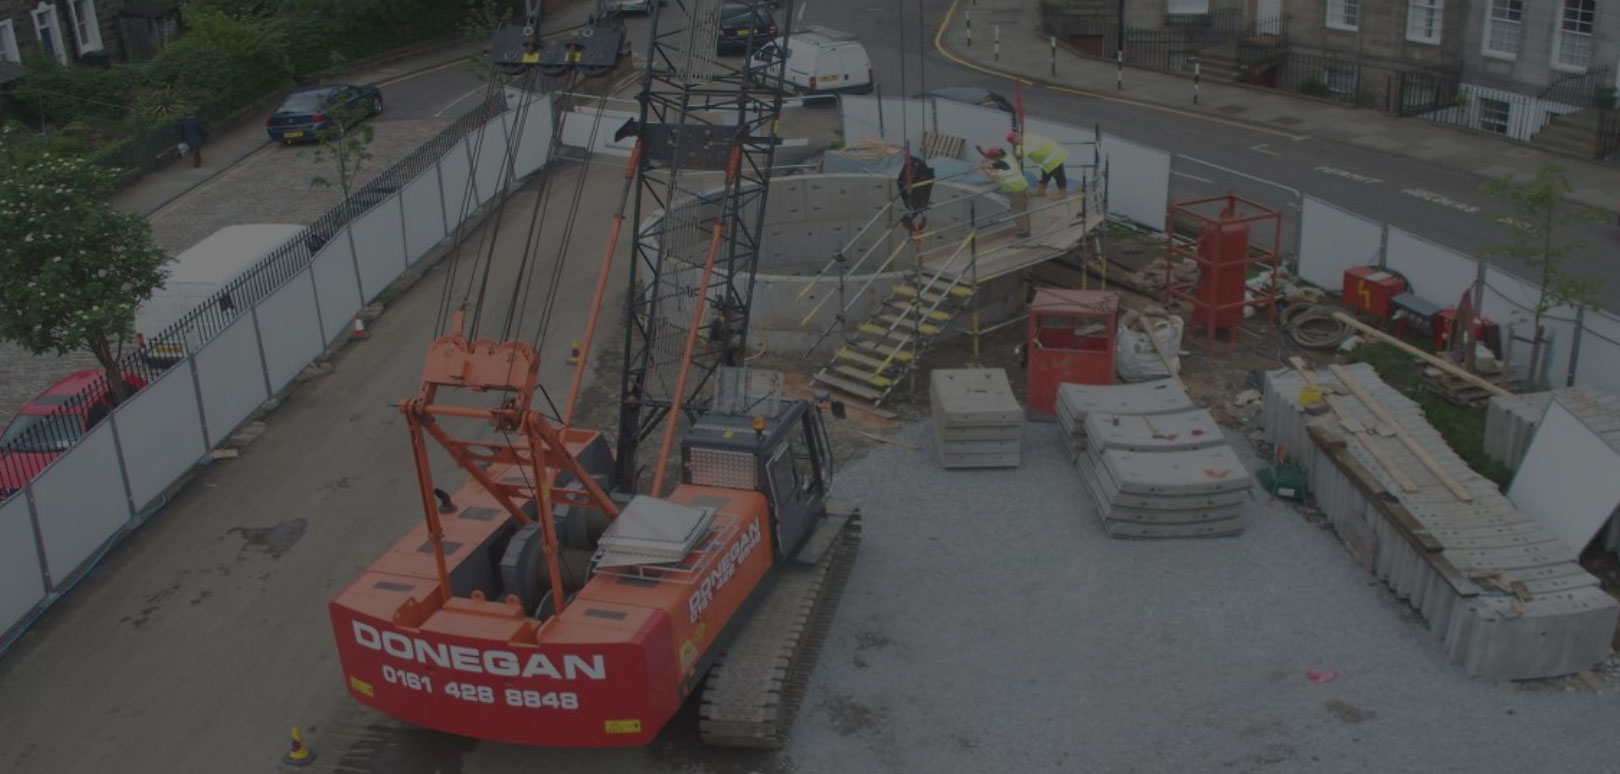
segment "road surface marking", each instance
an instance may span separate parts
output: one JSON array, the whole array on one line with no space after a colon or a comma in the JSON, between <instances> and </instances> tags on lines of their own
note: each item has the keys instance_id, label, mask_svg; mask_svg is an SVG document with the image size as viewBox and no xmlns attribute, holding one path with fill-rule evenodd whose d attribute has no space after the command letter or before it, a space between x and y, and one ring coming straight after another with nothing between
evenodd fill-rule
<instances>
[{"instance_id":1,"label":"road surface marking","mask_svg":"<svg viewBox=\"0 0 1620 774\"><path fill-rule=\"evenodd\" d=\"M434 114L435 118L441 117L445 112L458 103L470 97L480 93L486 90L486 86L479 86L471 89L448 103L439 111Z\"/></svg>"},{"instance_id":2,"label":"road surface marking","mask_svg":"<svg viewBox=\"0 0 1620 774\"><path fill-rule=\"evenodd\" d=\"M1401 193L1474 215L1482 210L1478 207L1454 200L1441 194L1418 188L1405 188Z\"/></svg>"},{"instance_id":3,"label":"road surface marking","mask_svg":"<svg viewBox=\"0 0 1620 774\"><path fill-rule=\"evenodd\" d=\"M1274 151L1268 150L1265 143L1251 146L1250 150L1260 153L1276 156L1281 156L1282 154Z\"/></svg>"},{"instance_id":4,"label":"road surface marking","mask_svg":"<svg viewBox=\"0 0 1620 774\"><path fill-rule=\"evenodd\" d=\"M933 43L936 51L950 61L960 66L1027 86L1039 86L1048 90L1071 94L1153 110L1192 119L1239 128L1296 141L1309 140L1311 136L1280 131L1265 127L1117 96L1111 94L1040 83L1003 71L983 66L960 57L944 45L943 37L951 22L960 0L954 0L937 28Z\"/></svg>"},{"instance_id":5,"label":"road surface marking","mask_svg":"<svg viewBox=\"0 0 1620 774\"><path fill-rule=\"evenodd\" d=\"M1176 171L1173 175L1186 178L1207 184L1213 184L1214 180L1189 174L1184 172Z\"/></svg>"},{"instance_id":6,"label":"road surface marking","mask_svg":"<svg viewBox=\"0 0 1620 774\"><path fill-rule=\"evenodd\" d=\"M1382 182L1381 178L1372 177L1333 167L1324 165L1317 165L1314 170L1322 173L1366 184L1374 184Z\"/></svg>"},{"instance_id":7,"label":"road surface marking","mask_svg":"<svg viewBox=\"0 0 1620 774\"><path fill-rule=\"evenodd\" d=\"M796 21L802 22L804 17L805 11L808 7L808 3L804 3L799 6L799 9L796 17Z\"/></svg>"}]
</instances>

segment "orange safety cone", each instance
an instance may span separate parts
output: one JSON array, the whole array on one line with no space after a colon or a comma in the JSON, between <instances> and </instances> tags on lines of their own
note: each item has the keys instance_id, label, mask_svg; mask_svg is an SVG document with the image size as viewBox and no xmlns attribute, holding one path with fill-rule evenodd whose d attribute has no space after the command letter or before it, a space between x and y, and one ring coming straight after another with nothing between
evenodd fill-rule
<instances>
[{"instance_id":1,"label":"orange safety cone","mask_svg":"<svg viewBox=\"0 0 1620 774\"><path fill-rule=\"evenodd\" d=\"M352 320L351 338L358 340L368 339L370 334L366 329L364 321L361 317L357 316Z\"/></svg>"},{"instance_id":2,"label":"orange safety cone","mask_svg":"<svg viewBox=\"0 0 1620 774\"><path fill-rule=\"evenodd\" d=\"M568 365L578 365L581 356L580 343L578 338L572 340L571 348L568 360Z\"/></svg>"},{"instance_id":3,"label":"orange safety cone","mask_svg":"<svg viewBox=\"0 0 1620 774\"><path fill-rule=\"evenodd\" d=\"M289 751L283 758L283 762L288 765L300 767L306 766L313 762L316 757L315 752L305 745L299 728L295 725L291 730L291 745Z\"/></svg>"}]
</instances>

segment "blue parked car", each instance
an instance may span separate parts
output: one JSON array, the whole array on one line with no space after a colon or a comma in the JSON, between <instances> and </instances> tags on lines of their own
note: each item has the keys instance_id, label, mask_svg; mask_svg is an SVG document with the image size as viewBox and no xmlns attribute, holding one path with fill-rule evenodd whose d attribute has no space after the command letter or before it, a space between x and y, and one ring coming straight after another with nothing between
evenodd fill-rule
<instances>
[{"instance_id":1,"label":"blue parked car","mask_svg":"<svg viewBox=\"0 0 1620 774\"><path fill-rule=\"evenodd\" d=\"M291 93L266 121L267 134L272 141L290 144L298 141L315 140L319 131L339 120L344 120L351 124L383 112L383 100L379 89L372 86L358 86L343 84L330 84L302 88Z\"/></svg>"}]
</instances>

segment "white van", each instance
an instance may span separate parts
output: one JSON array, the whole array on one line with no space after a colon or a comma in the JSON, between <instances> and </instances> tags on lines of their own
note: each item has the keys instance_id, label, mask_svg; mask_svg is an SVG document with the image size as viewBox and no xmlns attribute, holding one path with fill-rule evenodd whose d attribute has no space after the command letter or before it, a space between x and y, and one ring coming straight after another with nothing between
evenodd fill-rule
<instances>
[{"instance_id":1,"label":"white van","mask_svg":"<svg viewBox=\"0 0 1620 774\"><path fill-rule=\"evenodd\" d=\"M273 255L282 254L299 268L309 263L308 227L290 224L245 224L226 226L180 254L164 267L168 275L163 285L136 310L135 335L144 358L155 365L167 367L182 360L188 352L195 352L239 313L244 313L272 290L271 281L248 283L221 296L217 295ZM220 309L199 309L206 304L218 304Z\"/></svg>"},{"instance_id":2,"label":"white van","mask_svg":"<svg viewBox=\"0 0 1620 774\"><path fill-rule=\"evenodd\" d=\"M808 25L787 38L777 38L754 53L754 67L766 67L779 55L780 47L785 47L787 52L786 66L783 74L784 84L789 90L806 96L841 93L870 93L873 89L873 73L870 58L856 35L817 25Z\"/></svg>"}]
</instances>

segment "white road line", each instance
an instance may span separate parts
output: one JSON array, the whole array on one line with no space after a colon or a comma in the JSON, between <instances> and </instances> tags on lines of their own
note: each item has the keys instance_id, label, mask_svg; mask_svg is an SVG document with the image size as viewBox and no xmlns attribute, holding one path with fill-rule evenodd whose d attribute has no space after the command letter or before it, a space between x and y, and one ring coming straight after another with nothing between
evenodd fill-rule
<instances>
[{"instance_id":1,"label":"white road line","mask_svg":"<svg viewBox=\"0 0 1620 774\"><path fill-rule=\"evenodd\" d=\"M808 3L804 3L799 6L798 12L796 16L796 21L802 22L804 17L805 12L808 6Z\"/></svg>"},{"instance_id":2,"label":"white road line","mask_svg":"<svg viewBox=\"0 0 1620 774\"><path fill-rule=\"evenodd\" d=\"M1172 173L1176 176L1182 177L1207 184L1213 184L1214 180L1189 174L1184 172L1177 171Z\"/></svg>"},{"instance_id":3,"label":"white road line","mask_svg":"<svg viewBox=\"0 0 1620 774\"><path fill-rule=\"evenodd\" d=\"M1280 156L1283 154L1266 149L1268 144L1264 144L1259 144L1250 148L1252 151L1269 155Z\"/></svg>"},{"instance_id":4,"label":"white road line","mask_svg":"<svg viewBox=\"0 0 1620 774\"><path fill-rule=\"evenodd\" d=\"M1480 213L1481 208L1451 199L1441 194L1419 188L1407 188L1402 190L1403 194L1428 201L1446 207L1470 214Z\"/></svg>"},{"instance_id":5,"label":"white road line","mask_svg":"<svg viewBox=\"0 0 1620 774\"><path fill-rule=\"evenodd\" d=\"M381 87L391 85L442 70L466 64L466 59L457 59L431 68L381 81L370 85Z\"/></svg>"},{"instance_id":6,"label":"white road line","mask_svg":"<svg viewBox=\"0 0 1620 774\"><path fill-rule=\"evenodd\" d=\"M440 117L453 106L462 101L481 92L485 91L486 87L480 86L472 89L448 103L439 111L434 114L435 118Z\"/></svg>"},{"instance_id":7,"label":"white road line","mask_svg":"<svg viewBox=\"0 0 1620 774\"><path fill-rule=\"evenodd\" d=\"M1342 169L1324 165L1319 165L1313 168L1315 171L1365 184L1374 184L1382 182L1381 178L1372 177Z\"/></svg>"}]
</instances>

